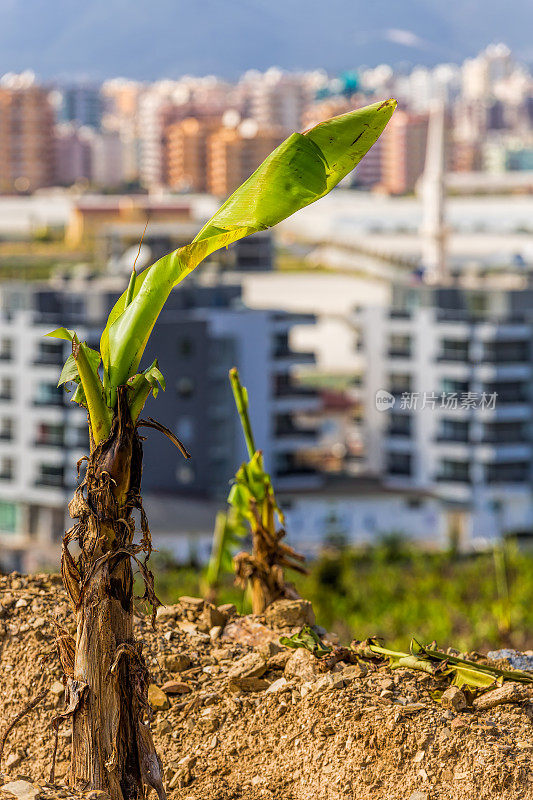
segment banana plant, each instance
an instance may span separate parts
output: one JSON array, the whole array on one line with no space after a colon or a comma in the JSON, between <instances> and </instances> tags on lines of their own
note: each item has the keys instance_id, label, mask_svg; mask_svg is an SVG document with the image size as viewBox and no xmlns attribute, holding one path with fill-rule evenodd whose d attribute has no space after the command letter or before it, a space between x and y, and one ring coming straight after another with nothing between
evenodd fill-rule
<instances>
[{"instance_id":1,"label":"banana plant","mask_svg":"<svg viewBox=\"0 0 533 800\"><path fill-rule=\"evenodd\" d=\"M158 602L147 561L151 550L150 533L141 498L142 442L139 432L141 426L157 429L168 436L187 458L189 454L172 432L153 419L140 419L147 398L166 386L157 362L142 370L141 361L152 330L171 291L211 253L257 231L265 230L327 194L351 171L378 138L395 109L395 101L387 100L324 122L304 133L295 133L282 143L214 214L191 243L170 253L142 272L136 272L134 264L128 285L113 307L101 335L99 351L89 348L72 329L60 328L49 334L70 341L72 350L60 377L60 384L75 383L72 400L86 409L90 435L90 448L84 475L68 508L75 523L63 538L62 577L77 618L76 639L61 637L62 663L67 665L68 704L65 716L72 719L71 783L75 788L107 791L112 800L129 800L144 797L144 786L153 787L161 800L165 797L160 763L152 742L147 691L149 676L140 647L133 634L133 563L137 565L145 582L145 597L155 612ZM135 540L135 513L140 521L141 537ZM75 558L68 545L76 540L80 554Z\"/></svg>"},{"instance_id":2,"label":"banana plant","mask_svg":"<svg viewBox=\"0 0 533 800\"><path fill-rule=\"evenodd\" d=\"M260 615L274 600L300 597L294 587L284 581L284 567L306 574L303 564L305 558L281 540L285 535L283 514L276 501L271 479L264 467L262 451L256 448L249 416L249 402L247 390L241 383L237 368L231 368L229 375L237 409L240 418L249 457L249 461L242 464L237 473L228 497L228 502L238 520L246 522L250 527L252 538L252 553L242 552L236 555L234 559L237 584L244 588L251 587L252 613ZM276 517L281 528L276 526Z\"/></svg>"},{"instance_id":3,"label":"banana plant","mask_svg":"<svg viewBox=\"0 0 533 800\"><path fill-rule=\"evenodd\" d=\"M237 545L247 533L246 528L242 519L232 507L227 511L219 511L216 516L211 552L205 575L205 592L211 603L215 599L222 575L233 571L233 552Z\"/></svg>"}]
</instances>

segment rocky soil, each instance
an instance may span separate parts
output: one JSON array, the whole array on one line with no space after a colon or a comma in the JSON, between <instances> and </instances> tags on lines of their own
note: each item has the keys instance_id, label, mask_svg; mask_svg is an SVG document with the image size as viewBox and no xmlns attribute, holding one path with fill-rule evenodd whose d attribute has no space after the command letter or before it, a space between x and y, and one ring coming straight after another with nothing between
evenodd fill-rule
<instances>
[{"instance_id":1,"label":"rocky soil","mask_svg":"<svg viewBox=\"0 0 533 800\"><path fill-rule=\"evenodd\" d=\"M325 674L316 658L304 650L290 650L279 645L279 636L298 630L304 622L313 623L312 609L305 602L284 601L271 607L265 618L239 617L232 606L214 607L196 598L183 598L178 605L160 609L155 631L147 618L139 616L135 625L154 679L150 690L156 746L164 765L167 790L170 800L336 800L341 797L367 800L533 800L533 725L533 698L524 688L507 690L506 704L484 709L464 706L464 697L455 689L439 704L430 697L436 679L422 673L375 666L338 664ZM41 691L48 690L43 700L20 720L7 739L0 768L0 800L74 797L66 782L70 751L70 732L67 725L60 729L55 782L48 784L54 741L50 720L63 704L63 687L51 620L55 617L72 630L73 621L58 576L0 576L0 738L11 720ZM88 800L106 800L103 793L88 792Z\"/></svg>"}]
</instances>

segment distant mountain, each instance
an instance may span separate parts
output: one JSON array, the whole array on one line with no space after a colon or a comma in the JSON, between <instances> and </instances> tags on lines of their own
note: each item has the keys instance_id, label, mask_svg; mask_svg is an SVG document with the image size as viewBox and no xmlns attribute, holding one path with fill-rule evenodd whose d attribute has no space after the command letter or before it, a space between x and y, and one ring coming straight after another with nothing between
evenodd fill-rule
<instances>
[{"instance_id":1,"label":"distant mountain","mask_svg":"<svg viewBox=\"0 0 533 800\"><path fill-rule=\"evenodd\" d=\"M63 0L0 0L0 73L31 68L44 78L75 76L106 77L119 75L140 79L216 73L233 79L249 68L264 69L274 64L289 69L323 67L334 72L365 64L391 63L432 64L444 61L458 61L477 52L492 41L505 41L523 60L533 60L533 3L529 0L381 0L239 0L86 0L82 3Z\"/></svg>"}]
</instances>

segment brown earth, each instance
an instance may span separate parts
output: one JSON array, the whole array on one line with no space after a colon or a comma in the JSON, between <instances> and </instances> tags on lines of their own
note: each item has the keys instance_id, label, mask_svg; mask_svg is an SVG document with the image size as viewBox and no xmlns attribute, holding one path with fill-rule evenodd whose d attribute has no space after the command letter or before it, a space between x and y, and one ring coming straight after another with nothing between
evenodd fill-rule
<instances>
[{"instance_id":1,"label":"brown earth","mask_svg":"<svg viewBox=\"0 0 533 800\"><path fill-rule=\"evenodd\" d=\"M147 618L136 620L136 635L144 641L146 658L154 678L149 697L156 708L153 723L157 748L165 769L166 786L171 800L383 800L533 800L533 774L530 767L533 750L533 698L522 693L520 701L486 710L444 708L430 698L436 679L419 672L340 664L324 675L317 660L305 650L292 651L279 645L279 635L296 629L313 614L308 606L284 600L265 618L238 617L232 607L215 608L198 599L185 599L177 606L161 609L154 631ZM16 725L7 741L0 770L0 800L74 797L66 782L70 753L70 733L67 723L60 729L55 784L47 785L55 739L49 721L63 705L63 692L51 621L54 616L72 629L73 620L58 576L0 576L0 737L9 723L40 690L49 689L45 699ZM88 792L86 797L105 799L106 795Z\"/></svg>"}]
</instances>

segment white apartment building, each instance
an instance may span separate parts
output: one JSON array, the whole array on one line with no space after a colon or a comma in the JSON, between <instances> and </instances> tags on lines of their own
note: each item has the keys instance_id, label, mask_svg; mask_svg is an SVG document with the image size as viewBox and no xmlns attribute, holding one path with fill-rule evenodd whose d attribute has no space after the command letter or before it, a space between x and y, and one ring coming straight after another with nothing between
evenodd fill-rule
<instances>
[{"instance_id":1,"label":"white apartment building","mask_svg":"<svg viewBox=\"0 0 533 800\"><path fill-rule=\"evenodd\" d=\"M533 524L532 468L533 462L532 398L533 394L533 291L463 290L451 287L396 286L391 307L359 309L354 316L362 338L360 344L365 360L364 389L364 432L368 471L383 476L384 485L390 488L427 491L440 498L448 516L450 533L461 541L464 547L472 547L511 532L528 532Z\"/></svg>"}]
</instances>

